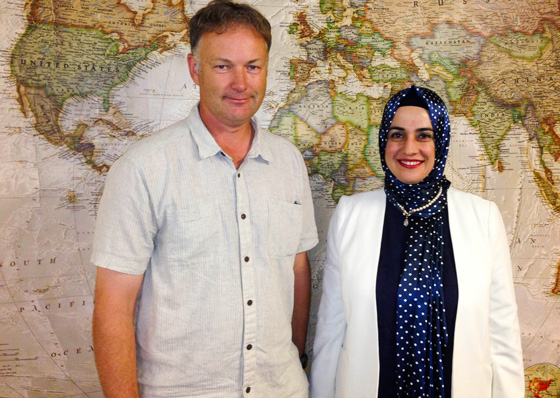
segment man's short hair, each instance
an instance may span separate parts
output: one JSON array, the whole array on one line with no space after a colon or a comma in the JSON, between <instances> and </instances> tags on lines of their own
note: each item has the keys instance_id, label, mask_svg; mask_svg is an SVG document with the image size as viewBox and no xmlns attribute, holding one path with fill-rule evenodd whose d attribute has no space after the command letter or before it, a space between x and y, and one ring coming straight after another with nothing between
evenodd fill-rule
<instances>
[{"instance_id":1,"label":"man's short hair","mask_svg":"<svg viewBox=\"0 0 560 398\"><path fill-rule=\"evenodd\" d=\"M189 23L189 33L191 48L191 52L194 53L203 34L211 32L223 33L229 28L235 26L249 26L255 29L263 38L266 42L268 51L270 49L272 40L270 23L261 13L254 8L246 4L235 3L230 0L213 0L206 6L198 11L192 18Z\"/></svg>"}]
</instances>

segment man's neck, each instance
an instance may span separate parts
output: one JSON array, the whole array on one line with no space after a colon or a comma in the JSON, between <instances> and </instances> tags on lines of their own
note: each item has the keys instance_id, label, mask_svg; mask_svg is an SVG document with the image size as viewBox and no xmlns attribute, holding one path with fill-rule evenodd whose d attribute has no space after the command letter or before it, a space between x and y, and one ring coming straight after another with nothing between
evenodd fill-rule
<instances>
[{"instance_id":1,"label":"man's neck","mask_svg":"<svg viewBox=\"0 0 560 398\"><path fill-rule=\"evenodd\" d=\"M224 152L231 157L236 168L239 168L245 158L251 147L254 134L250 120L241 126L235 127L227 126L208 116L201 110L200 115L203 122L214 139Z\"/></svg>"}]
</instances>

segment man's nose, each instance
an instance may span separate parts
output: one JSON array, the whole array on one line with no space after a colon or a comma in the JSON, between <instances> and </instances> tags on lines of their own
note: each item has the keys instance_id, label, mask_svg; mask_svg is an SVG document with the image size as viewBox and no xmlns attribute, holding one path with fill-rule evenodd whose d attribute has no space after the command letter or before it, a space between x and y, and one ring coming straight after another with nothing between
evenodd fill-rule
<instances>
[{"instance_id":1,"label":"man's nose","mask_svg":"<svg viewBox=\"0 0 560 398\"><path fill-rule=\"evenodd\" d=\"M244 69L240 68L234 70L232 78L233 78L232 84L232 88L238 91L242 91L246 89L247 87L247 78L246 71Z\"/></svg>"}]
</instances>

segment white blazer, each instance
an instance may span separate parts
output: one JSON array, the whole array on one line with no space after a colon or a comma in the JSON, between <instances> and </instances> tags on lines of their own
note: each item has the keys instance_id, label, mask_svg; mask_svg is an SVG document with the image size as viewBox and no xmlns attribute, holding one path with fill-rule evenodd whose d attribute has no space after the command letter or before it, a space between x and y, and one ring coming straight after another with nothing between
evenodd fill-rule
<instances>
[{"instance_id":1,"label":"white blazer","mask_svg":"<svg viewBox=\"0 0 560 398\"><path fill-rule=\"evenodd\" d=\"M523 398L525 390L520 335L508 242L503 222L497 206L493 202L450 188L448 192L448 212L459 290L453 357L452 398ZM329 227L326 264L324 269L323 292L319 309L311 372L311 398L360 398L377 397L379 372L376 296L376 281L383 227L386 198L383 189L341 198Z\"/></svg>"}]
</instances>

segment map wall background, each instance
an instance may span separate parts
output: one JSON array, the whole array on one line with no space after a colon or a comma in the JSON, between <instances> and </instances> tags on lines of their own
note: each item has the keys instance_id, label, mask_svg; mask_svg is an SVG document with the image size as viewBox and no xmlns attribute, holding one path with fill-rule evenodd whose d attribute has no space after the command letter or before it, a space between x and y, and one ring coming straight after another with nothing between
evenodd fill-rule
<instances>
[{"instance_id":1,"label":"map wall background","mask_svg":"<svg viewBox=\"0 0 560 398\"><path fill-rule=\"evenodd\" d=\"M425 0L397 2L378 0L266 0L252 2L272 21L273 35L267 96L259 114L261 124L296 143L309 166L321 243L312 252L313 292L308 349L312 345L321 285L327 226L339 196L381 187L383 178L378 161L376 134L384 104L394 92L412 83L429 87L445 99L451 112L452 144L446 174L455 187L498 202L510 239L522 333L528 397L560 397L560 125L560 17L558 1L480 0ZM0 2L0 23L4 32L0 41L0 314L0 397L102 397L93 362L91 330L95 268L89 261L96 210L108 167L134 142L185 116L198 97L186 67L188 19L206 2L111 0L96 2L34 0Z\"/></svg>"}]
</instances>

